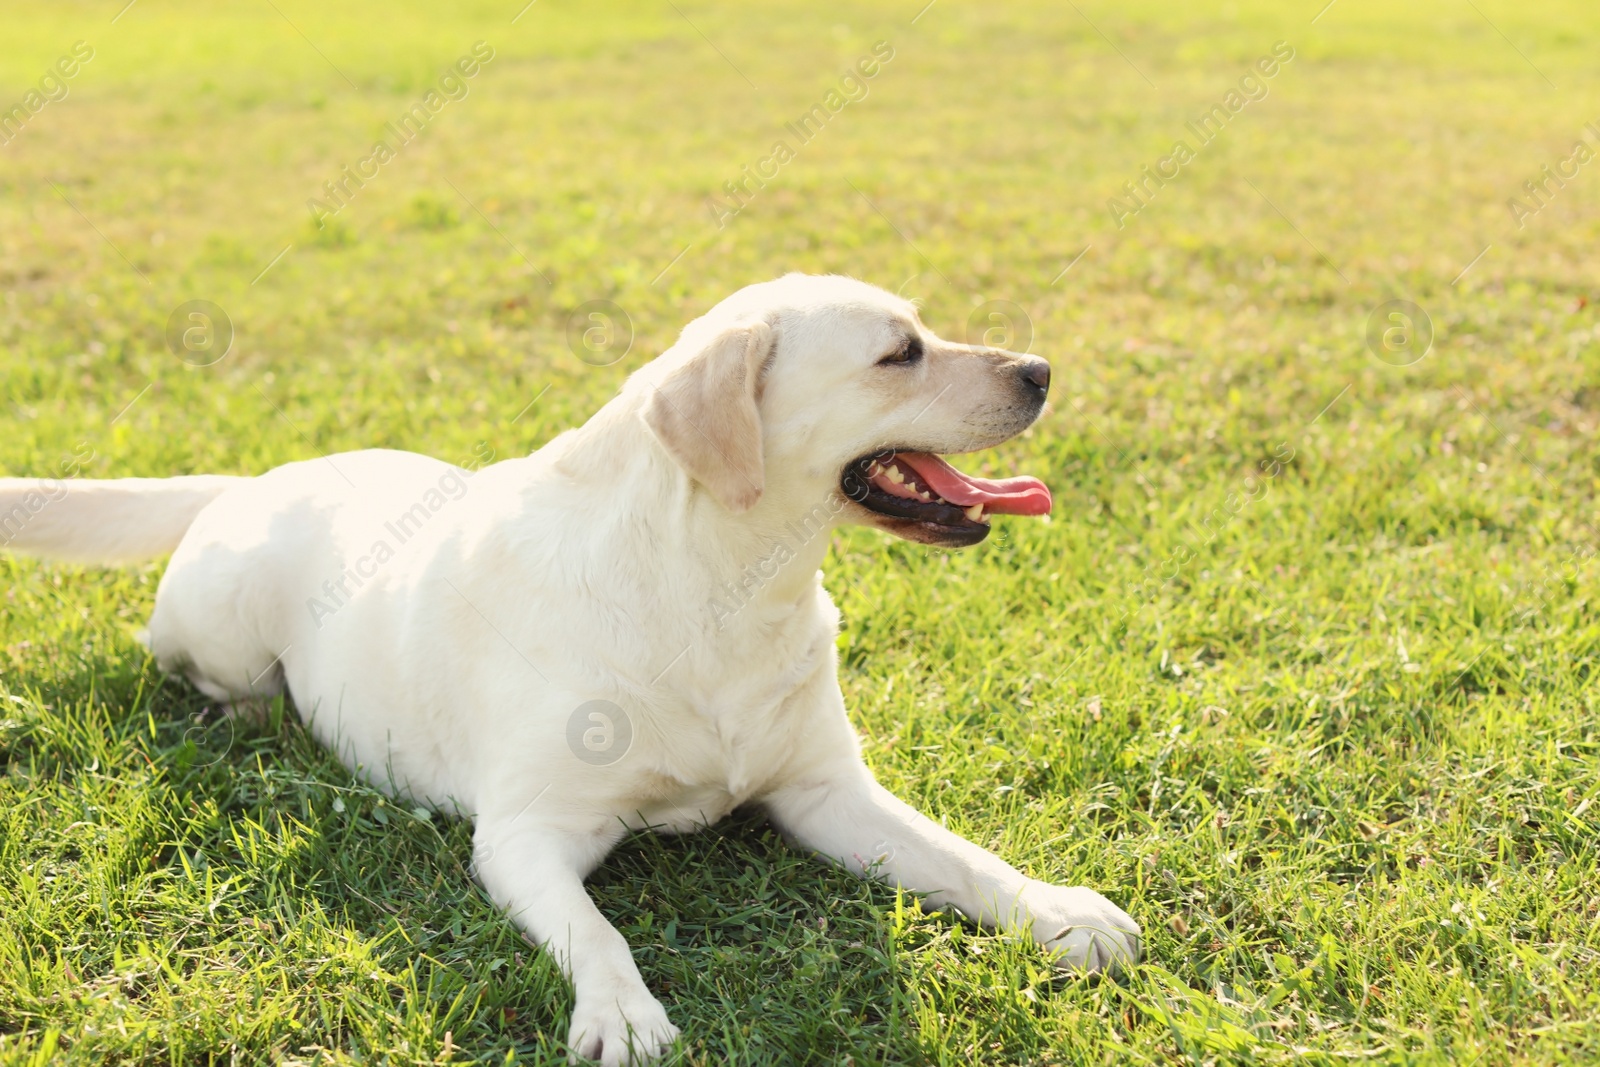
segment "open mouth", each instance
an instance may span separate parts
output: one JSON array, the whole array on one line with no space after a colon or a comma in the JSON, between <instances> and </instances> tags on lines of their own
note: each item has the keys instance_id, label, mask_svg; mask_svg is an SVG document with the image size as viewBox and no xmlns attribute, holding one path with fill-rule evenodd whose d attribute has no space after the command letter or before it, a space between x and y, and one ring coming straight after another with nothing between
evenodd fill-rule
<instances>
[{"instance_id":1,"label":"open mouth","mask_svg":"<svg viewBox=\"0 0 1600 1067\"><path fill-rule=\"evenodd\" d=\"M989 517L994 514L1043 515L1051 511L1052 501L1048 488L1036 478L1021 476L1002 479L987 479L966 475L937 455L926 452L887 450L857 459L846 466L841 477L841 488L848 498L868 510L894 521L883 524L894 532L924 542L963 546L981 542L990 530Z\"/></svg>"}]
</instances>

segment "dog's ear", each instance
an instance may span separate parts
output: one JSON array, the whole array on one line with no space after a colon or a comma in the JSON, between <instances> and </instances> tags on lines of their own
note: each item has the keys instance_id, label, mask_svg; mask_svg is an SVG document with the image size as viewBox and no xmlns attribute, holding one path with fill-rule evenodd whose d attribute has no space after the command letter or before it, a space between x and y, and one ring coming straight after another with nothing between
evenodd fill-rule
<instances>
[{"instance_id":1,"label":"dog's ear","mask_svg":"<svg viewBox=\"0 0 1600 1067\"><path fill-rule=\"evenodd\" d=\"M654 387L642 413L645 422L678 464L730 511L743 512L758 502L764 486L764 466L759 402L761 372L772 347L772 328L764 322L754 322L724 330Z\"/></svg>"}]
</instances>

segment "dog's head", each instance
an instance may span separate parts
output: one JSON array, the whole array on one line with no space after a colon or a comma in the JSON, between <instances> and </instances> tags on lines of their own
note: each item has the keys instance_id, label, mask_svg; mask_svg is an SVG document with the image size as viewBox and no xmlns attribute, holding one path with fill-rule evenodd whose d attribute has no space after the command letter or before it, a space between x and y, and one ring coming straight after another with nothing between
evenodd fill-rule
<instances>
[{"instance_id":1,"label":"dog's head","mask_svg":"<svg viewBox=\"0 0 1600 1067\"><path fill-rule=\"evenodd\" d=\"M635 377L644 392L643 419L676 462L729 510L805 514L842 495L845 521L869 524L914 541L951 546L974 545L988 534L990 513L1041 515L1052 506L1048 489L1034 478L982 479L965 476L939 457L998 445L1032 424L1044 406L1051 369L1042 358L944 341L923 327L913 304L876 287L845 277L793 275L741 289L685 328L677 344Z\"/></svg>"}]
</instances>

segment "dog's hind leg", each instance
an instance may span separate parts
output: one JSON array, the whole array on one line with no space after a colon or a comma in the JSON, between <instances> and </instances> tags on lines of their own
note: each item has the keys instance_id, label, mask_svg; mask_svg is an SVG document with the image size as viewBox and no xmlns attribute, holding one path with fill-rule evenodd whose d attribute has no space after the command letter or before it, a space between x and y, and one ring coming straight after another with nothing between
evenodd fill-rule
<instances>
[{"instance_id":1,"label":"dog's hind leg","mask_svg":"<svg viewBox=\"0 0 1600 1067\"><path fill-rule=\"evenodd\" d=\"M273 698L284 690L281 664L275 662L247 691L241 692L237 687L225 685L205 675L191 660L179 655L155 656L158 668L165 674L182 676L202 694L219 703L226 717L252 722L260 722L265 719ZM148 631L141 631L137 639L148 649L152 649Z\"/></svg>"},{"instance_id":2,"label":"dog's hind leg","mask_svg":"<svg viewBox=\"0 0 1600 1067\"><path fill-rule=\"evenodd\" d=\"M291 649L287 648L274 653L236 621L217 611L216 622L209 622L189 605L184 605L181 592L171 597L163 587L147 629L138 634L140 641L146 646L163 672L183 676L207 697L224 705L228 714L259 719L270 701L285 689L283 658Z\"/></svg>"}]
</instances>

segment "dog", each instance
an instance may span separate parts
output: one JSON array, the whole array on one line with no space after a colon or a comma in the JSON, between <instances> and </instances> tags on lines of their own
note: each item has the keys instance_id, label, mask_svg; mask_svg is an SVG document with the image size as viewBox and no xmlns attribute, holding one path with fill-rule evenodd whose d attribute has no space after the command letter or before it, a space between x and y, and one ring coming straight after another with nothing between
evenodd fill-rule
<instances>
[{"instance_id":1,"label":"dog","mask_svg":"<svg viewBox=\"0 0 1600 1067\"><path fill-rule=\"evenodd\" d=\"M1100 893L1039 882L907 806L878 784L862 760L836 676L837 614L819 573L833 527L861 523L919 543L959 548L983 541L993 514L1044 515L1050 491L1034 477L970 478L939 457L997 446L1033 424L1045 406L1051 367L1041 358L941 340L922 325L914 304L854 278L794 274L741 289L686 326L674 346L637 371L594 417L530 455L467 471L419 454L373 449L291 463L255 477L203 476L54 483L0 479L0 515L27 512L9 547L57 559L108 564L170 555L144 639L159 666L238 709L286 691L306 727L356 773L393 794L474 820L474 871L492 900L556 959L576 990L568 1051L608 1065L649 1062L668 1051L679 1032L643 981L625 941L594 906L582 882L629 831L689 832L716 822L741 805L758 805L790 842L826 860L913 891L982 925L1030 936L1065 967L1097 972L1138 959L1140 927Z\"/></svg>"}]
</instances>

